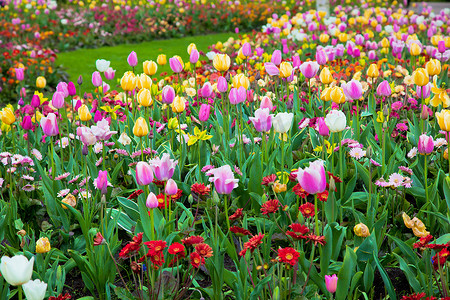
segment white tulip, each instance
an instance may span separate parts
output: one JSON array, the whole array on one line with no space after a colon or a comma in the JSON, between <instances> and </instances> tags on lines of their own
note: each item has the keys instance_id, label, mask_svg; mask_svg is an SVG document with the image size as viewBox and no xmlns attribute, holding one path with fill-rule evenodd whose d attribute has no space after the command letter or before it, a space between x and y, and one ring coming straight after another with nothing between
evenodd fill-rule
<instances>
[{"instance_id":1,"label":"white tulip","mask_svg":"<svg viewBox=\"0 0 450 300\"><path fill-rule=\"evenodd\" d=\"M43 282L38 279L35 280L31 280L26 283L22 285L27 300L43 300L45 296L47 288L47 283Z\"/></svg>"},{"instance_id":2,"label":"white tulip","mask_svg":"<svg viewBox=\"0 0 450 300\"><path fill-rule=\"evenodd\" d=\"M11 258L4 255L1 259L0 271L3 276L7 282L11 285L16 286L22 285L30 280L33 272L34 256L29 260L23 255L17 255Z\"/></svg>"},{"instance_id":3,"label":"white tulip","mask_svg":"<svg viewBox=\"0 0 450 300\"><path fill-rule=\"evenodd\" d=\"M291 128L294 116L293 113L278 113L272 120L274 131L278 133L285 133Z\"/></svg>"},{"instance_id":4,"label":"white tulip","mask_svg":"<svg viewBox=\"0 0 450 300\"><path fill-rule=\"evenodd\" d=\"M104 59L99 59L97 60L96 61L96 67L99 72L105 72L110 66L110 61L108 61Z\"/></svg>"},{"instance_id":5,"label":"white tulip","mask_svg":"<svg viewBox=\"0 0 450 300\"><path fill-rule=\"evenodd\" d=\"M332 132L339 132L343 131L346 127L346 118L345 114L341 111L337 110L333 110L327 114L325 118L325 122L327 126L330 130Z\"/></svg>"},{"instance_id":6,"label":"white tulip","mask_svg":"<svg viewBox=\"0 0 450 300\"><path fill-rule=\"evenodd\" d=\"M118 140L121 144L125 146L125 145L129 145L131 143L131 139L124 131L120 136Z\"/></svg>"}]
</instances>

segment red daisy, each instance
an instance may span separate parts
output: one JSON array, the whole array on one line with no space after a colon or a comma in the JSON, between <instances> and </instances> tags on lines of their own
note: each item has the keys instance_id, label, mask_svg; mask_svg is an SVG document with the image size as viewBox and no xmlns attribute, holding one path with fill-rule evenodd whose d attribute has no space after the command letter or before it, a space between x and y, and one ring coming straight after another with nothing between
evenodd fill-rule
<instances>
[{"instance_id":1,"label":"red daisy","mask_svg":"<svg viewBox=\"0 0 450 300\"><path fill-rule=\"evenodd\" d=\"M133 238L131 242L130 242L123 248L122 249L119 254L119 257L123 259L129 258L132 255L137 254L141 246L143 234L142 232L140 233L139 233L134 237Z\"/></svg>"},{"instance_id":2,"label":"red daisy","mask_svg":"<svg viewBox=\"0 0 450 300\"><path fill-rule=\"evenodd\" d=\"M299 207L299 210L305 218L309 217L313 217L315 215L314 206L312 203L307 202Z\"/></svg>"},{"instance_id":3,"label":"red daisy","mask_svg":"<svg viewBox=\"0 0 450 300\"><path fill-rule=\"evenodd\" d=\"M293 230L291 231L287 231L286 234L297 240L302 239L306 239L306 238L305 234L309 233L309 229L307 226L296 223L289 225L289 227Z\"/></svg>"},{"instance_id":4,"label":"red daisy","mask_svg":"<svg viewBox=\"0 0 450 300\"><path fill-rule=\"evenodd\" d=\"M322 193L318 193L317 196L318 196L318 200L323 201L321 202L326 202L329 194L328 190L323 191Z\"/></svg>"},{"instance_id":5,"label":"red daisy","mask_svg":"<svg viewBox=\"0 0 450 300\"><path fill-rule=\"evenodd\" d=\"M158 208L164 209L168 206L170 198L170 196L165 196L164 194L161 194L157 195L158 204Z\"/></svg>"},{"instance_id":6,"label":"red daisy","mask_svg":"<svg viewBox=\"0 0 450 300\"><path fill-rule=\"evenodd\" d=\"M325 237L323 236L317 236L313 234L309 234L307 237L307 242L311 242L310 241L314 243L314 246L317 246L317 244L324 245L326 244Z\"/></svg>"},{"instance_id":7,"label":"red daisy","mask_svg":"<svg viewBox=\"0 0 450 300\"><path fill-rule=\"evenodd\" d=\"M428 245L431 240L433 240L433 236L432 235L428 235L425 237L421 237L418 242L417 242L412 246L415 248L419 248L423 249L424 248Z\"/></svg>"},{"instance_id":8,"label":"red daisy","mask_svg":"<svg viewBox=\"0 0 450 300\"><path fill-rule=\"evenodd\" d=\"M208 186L206 186L202 183L194 183L191 187L191 191L196 194L201 195L208 195L210 192L210 187Z\"/></svg>"},{"instance_id":9,"label":"red daisy","mask_svg":"<svg viewBox=\"0 0 450 300\"><path fill-rule=\"evenodd\" d=\"M413 294L405 296L402 297L402 300L419 300L426 296L426 293L416 293L418 294Z\"/></svg>"},{"instance_id":10,"label":"red daisy","mask_svg":"<svg viewBox=\"0 0 450 300\"><path fill-rule=\"evenodd\" d=\"M271 213L277 212L279 208L280 204L278 200L276 199L272 199L274 200L269 200L264 203L261 208L261 212L263 215L267 215Z\"/></svg>"},{"instance_id":11,"label":"red daisy","mask_svg":"<svg viewBox=\"0 0 450 300\"><path fill-rule=\"evenodd\" d=\"M268 186L273 183L274 183L277 178L276 174L271 174L271 175L264 177L263 178L262 183L260 184L267 186Z\"/></svg>"},{"instance_id":12,"label":"red daisy","mask_svg":"<svg viewBox=\"0 0 450 300\"><path fill-rule=\"evenodd\" d=\"M190 255L190 257L191 265L195 268L199 268L205 261L203 257L198 254L200 253L194 252L193 251Z\"/></svg>"},{"instance_id":13,"label":"red daisy","mask_svg":"<svg viewBox=\"0 0 450 300\"><path fill-rule=\"evenodd\" d=\"M163 253L161 252L159 252L159 253L155 255L151 255L150 258L151 262L154 264L156 269L158 268L156 267L162 266L164 263L165 262Z\"/></svg>"},{"instance_id":14,"label":"red daisy","mask_svg":"<svg viewBox=\"0 0 450 300\"><path fill-rule=\"evenodd\" d=\"M300 255L300 253L294 249L290 247L285 247L287 248L279 248L278 253L278 258L280 262L288 263L293 266L298 262L298 258Z\"/></svg>"},{"instance_id":15,"label":"red daisy","mask_svg":"<svg viewBox=\"0 0 450 300\"><path fill-rule=\"evenodd\" d=\"M447 259L450 255L450 253L447 249L443 249L432 257L432 261L434 269L437 270L439 269L439 264L441 267L441 268L443 267Z\"/></svg>"},{"instance_id":16,"label":"red daisy","mask_svg":"<svg viewBox=\"0 0 450 300\"><path fill-rule=\"evenodd\" d=\"M341 183L342 181L339 177L332 174L331 172L327 171L327 173L329 176L329 178L333 178L336 184L337 183Z\"/></svg>"},{"instance_id":17,"label":"red daisy","mask_svg":"<svg viewBox=\"0 0 450 300\"><path fill-rule=\"evenodd\" d=\"M237 235L238 236L244 236L251 235L250 231L247 231L249 230L236 226L232 226L234 227L230 227L230 231Z\"/></svg>"},{"instance_id":18,"label":"red daisy","mask_svg":"<svg viewBox=\"0 0 450 300\"><path fill-rule=\"evenodd\" d=\"M298 196L304 199L309 195L301 186L299 183L297 184L293 187L293 192Z\"/></svg>"},{"instance_id":19,"label":"red daisy","mask_svg":"<svg viewBox=\"0 0 450 300\"><path fill-rule=\"evenodd\" d=\"M149 248L148 254L149 256L153 256L157 255L163 251L167 246L167 244L165 241L161 240L157 240L155 241L151 241L143 243Z\"/></svg>"},{"instance_id":20,"label":"red daisy","mask_svg":"<svg viewBox=\"0 0 450 300\"><path fill-rule=\"evenodd\" d=\"M253 253L256 248L262 243L262 239L264 238L264 234L259 234L250 238L248 242L244 243L244 249L238 254L242 256L245 255L246 251L249 250Z\"/></svg>"},{"instance_id":21,"label":"red daisy","mask_svg":"<svg viewBox=\"0 0 450 300\"><path fill-rule=\"evenodd\" d=\"M213 251L211 247L207 244L203 243L199 244L198 243L195 247L195 251L199 253L199 255L203 257L203 258L207 258L212 256L213 255Z\"/></svg>"},{"instance_id":22,"label":"red daisy","mask_svg":"<svg viewBox=\"0 0 450 300\"><path fill-rule=\"evenodd\" d=\"M176 194L171 196L172 200L175 200L173 201L180 199L183 193L183 190L179 189L178 189Z\"/></svg>"},{"instance_id":23,"label":"red daisy","mask_svg":"<svg viewBox=\"0 0 450 300\"><path fill-rule=\"evenodd\" d=\"M243 217L243 212L242 214L243 208L238 208L235 213L230 216L229 215L229 220L231 221L239 219Z\"/></svg>"},{"instance_id":24,"label":"red daisy","mask_svg":"<svg viewBox=\"0 0 450 300\"><path fill-rule=\"evenodd\" d=\"M204 238L200 236L191 236L186 238L181 240L181 241L185 246L189 246L199 244L204 242Z\"/></svg>"},{"instance_id":25,"label":"red daisy","mask_svg":"<svg viewBox=\"0 0 450 300\"><path fill-rule=\"evenodd\" d=\"M141 190L143 189L139 189L133 192L133 193L129 195L127 199L130 199L131 200L136 198L145 191Z\"/></svg>"}]
</instances>

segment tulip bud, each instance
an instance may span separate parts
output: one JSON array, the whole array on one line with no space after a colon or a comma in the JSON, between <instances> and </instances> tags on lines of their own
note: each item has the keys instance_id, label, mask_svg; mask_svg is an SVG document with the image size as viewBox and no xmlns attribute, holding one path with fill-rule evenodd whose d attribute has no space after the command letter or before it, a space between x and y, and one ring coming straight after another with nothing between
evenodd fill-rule
<instances>
[{"instance_id":1,"label":"tulip bud","mask_svg":"<svg viewBox=\"0 0 450 300\"><path fill-rule=\"evenodd\" d=\"M105 70L104 74L106 79L109 80L113 80L115 76L115 71L117 70L115 70L110 67L106 70Z\"/></svg>"},{"instance_id":2,"label":"tulip bud","mask_svg":"<svg viewBox=\"0 0 450 300\"><path fill-rule=\"evenodd\" d=\"M232 81L233 83L233 87L237 89L242 86L243 87L247 90L249 88L250 84L250 82L248 78L242 73L240 73L233 77Z\"/></svg>"},{"instance_id":3,"label":"tulip bud","mask_svg":"<svg viewBox=\"0 0 450 300\"><path fill-rule=\"evenodd\" d=\"M222 76L221 75L218 79L217 85L217 89L220 93L224 93L227 92L228 88L228 84L226 79Z\"/></svg>"},{"instance_id":4,"label":"tulip bud","mask_svg":"<svg viewBox=\"0 0 450 300\"><path fill-rule=\"evenodd\" d=\"M22 285L22 287L26 297L26 299L31 300L44 300L47 289L47 284L38 279L34 280L31 280Z\"/></svg>"},{"instance_id":5,"label":"tulip bud","mask_svg":"<svg viewBox=\"0 0 450 300\"><path fill-rule=\"evenodd\" d=\"M167 63L166 56L167 55L161 54L159 55L158 55L157 59L157 63L162 66L166 64Z\"/></svg>"},{"instance_id":6,"label":"tulip bud","mask_svg":"<svg viewBox=\"0 0 450 300\"><path fill-rule=\"evenodd\" d=\"M325 275L325 278L326 288L328 292L332 293L336 292L337 286L337 284L338 278L336 274L335 274L331 276L327 275Z\"/></svg>"},{"instance_id":7,"label":"tulip bud","mask_svg":"<svg viewBox=\"0 0 450 300\"><path fill-rule=\"evenodd\" d=\"M59 109L63 107L65 102L64 101L64 94L61 92L55 92L53 95L51 103L53 107Z\"/></svg>"},{"instance_id":8,"label":"tulip bud","mask_svg":"<svg viewBox=\"0 0 450 300\"><path fill-rule=\"evenodd\" d=\"M274 50L274 51L271 58L271 62L278 66L279 65L280 65L282 58L282 54L280 50Z\"/></svg>"},{"instance_id":9,"label":"tulip bud","mask_svg":"<svg viewBox=\"0 0 450 300\"><path fill-rule=\"evenodd\" d=\"M421 55L420 54L422 51L421 47L416 43L412 43L410 47L410 54L413 56Z\"/></svg>"},{"instance_id":10,"label":"tulip bud","mask_svg":"<svg viewBox=\"0 0 450 300\"><path fill-rule=\"evenodd\" d=\"M15 68L16 79L19 81L25 80L24 79L24 69L22 68Z\"/></svg>"},{"instance_id":11,"label":"tulip bud","mask_svg":"<svg viewBox=\"0 0 450 300\"><path fill-rule=\"evenodd\" d=\"M355 234L360 237L366 237L370 235L370 233L369 228L365 225L366 224L360 223L356 225L355 224L353 231L354 229Z\"/></svg>"},{"instance_id":12,"label":"tulip bud","mask_svg":"<svg viewBox=\"0 0 450 300\"><path fill-rule=\"evenodd\" d=\"M199 53L197 49L193 49L190 54L190 61L192 64L196 64L198 62L199 58Z\"/></svg>"},{"instance_id":13,"label":"tulip bud","mask_svg":"<svg viewBox=\"0 0 450 300\"><path fill-rule=\"evenodd\" d=\"M180 113L184 111L186 106L185 101L186 100L182 97L176 96L174 100L173 99L172 107L172 111L176 113Z\"/></svg>"},{"instance_id":14,"label":"tulip bud","mask_svg":"<svg viewBox=\"0 0 450 300\"><path fill-rule=\"evenodd\" d=\"M440 53L444 53L446 50L446 48L445 41L441 40L443 41L439 41L438 44L438 50Z\"/></svg>"},{"instance_id":15,"label":"tulip bud","mask_svg":"<svg viewBox=\"0 0 450 300\"><path fill-rule=\"evenodd\" d=\"M126 72L121 79L120 83L123 90L126 91L131 91L135 89L137 84L137 79L135 75L131 72Z\"/></svg>"},{"instance_id":16,"label":"tulip bud","mask_svg":"<svg viewBox=\"0 0 450 300\"><path fill-rule=\"evenodd\" d=\"M41 89L45 88L46 84L46 80L45 77L41 76L40 76L36 78L36 87Z\"/></svg>"},{"instance_id":17,"label":"tulip bud","mask_svg":"<svg viewBox=\"0 0 450 300\"><path fill-rule=\"evenodd\" d=\"M220 72L224 72L228 70L230 66L231 62L230 57L226 54L217 54L214 56L213 63L214 68Z\"/></svg>"},{"instance_id":18,"label":"tulip bud","mask_svg":"<svg viewBox=\"0 0 450 300\"><path fill-rule=\"evenodd\" d=\"M273 108L273 104L270 98L266 96L264 96L261 100L260 107L261 109L268 108L271 112Z\"/></svg>"},{"instance_id":19,"label":"tulip bud","mask_svg":"<svg viewBox=\"0 0 450 300\"><path fill-rule=\"evenodd\" d=\"M47 237L41 237L36 243L36 253L46 253L50 251L51 247L49 240Z\"/></svg>"},{"instance_id":20,"label":"tulip bud","mask_svg":"<svg viewBox=\"0 0 450 300\"><path fill-rule=\"evenodd\" d=\"M42 117L40 121L40 125L44 134L48 136L55 136L59 134L59 128L57 122L56 115L53 113L49 113L46 117Z\"/></svg>"},{"instance_id":21,"label":"tulip bud","mask_svg":"<svg viewBox=\"0 0 450 300\"><path fill-rule=\"evenodd\" d=\"M292 73L293 69L292 65L288 62L282 62L280 65L280 73L279 77L281 78L285 78L289 77Z\"/></svg>"},{"instance_id":22,"label":"tulip bud","mask_svg":"<svg viewBox=\"0 0 450 300\"><path fill-rule=\"evenodd\" d=\"M316 52L316 60L319 65L324 65L326 64L328 59L327 55L324 50L321 49Z\"/></svg>"},{"instance_id":23,"label":"tulip bud","mask_svg":"<svg viewBox=\"0 0 450 300\"><path fill-rule=\"evenodd\" d=\"M132 67L135 67L137 65L138 61L137 55L135 51L132 51L129 55L127 59L128 64Z\"/></svg>"},{"instance_id":24,"label":"tulip bud","mask_svg":"<svg viewBox=\"0 0 450 300\"><path fill-rule=\"evenodd\" d=\"M345 95L343 89L343 88L335 86L335 87L332 88L330 94L331 100L337 104L340 104L345 103Z\"/></svg>"},{"instance_id":25,"label":"tulip bud","mask_svg":"<svg viewBox=\"0 0 450 300\"><path fill-rule=\"evenodd\" d=\"M153 76L157 71L157 64L153 61L144 61L143 64L143 69L145 74L151 76Z\"/></svg>"},{"instance_id":26,"label":"tulip bud","mask_svg":"<svg viewBox=\"0 0 450 300\"><path fill-rule=\"evenodd\" d=\"M366 157L370 158L368 159L372 158L373 154L373 150L372 146L369 145L366 150Z\"/></svg>"},{"instance_id":27,"label":"tulip bud","mask_svg":"<svg viewBox=\"0 0 450 300\"><path fill-rule=\"evenodd\" d=\"M134 126L133 129L133 134L138 137L142 137L147 135L149 131L148 126L146 121L143 117L139 117L136 121Z\"/></svg>"},{"instance_id":28,"label":"tulip bud","mask_svg":"<svg viewBox=\"0 0 450 300\"><path fill-rule=\"evenodd\" d=\"M326 124L325 119L323 118L319 118L318 121L318 129L319 135L324 136L329 136L330 131Z\"/></svg>"},{"instance_id":29,"label":"tulip bud","mask_svg":"<svg viewBox=\"0 0 450 300\"><path fill-rule=\"evenodd\" d=\"M326 68L323 68L319 75L320 79L323 84L330 84L333 80L332 74L328 68L328 67L324 67Z\"/></svg>"},{"instance_id":30,"label":"tulip bud","mask_svg":"<svg viewBox=\"0 0 450 300\"><path fill-rule=\"evenodd\" d=\"M432 153L434 149L434 142L432 137L425 134L421 134L423 135L420 135L418 145L418 152L421 154L427 155Z\"/></svg>"},{"instance_id":31,"label":"tulip bud","mask_svg":"<svg viewBox=\"0 0 450 300\"><path fill-rule=\"evenodd\" d=\"M211 96L213 92L213 90L210 82L205 82L205 83L201 89L201 95L203 98L207 98Z\"/></svg>"},{"instance_id":32,"label":"tulip bud","mask_svg":"<svg viewBox=\"0 0 450 300\"><path fill-rule=\"evenodd\" d=\"M78 85L82 85L83 82L82 75L80 75L77 80Z\"/></svg>"},{"instance_id":33,"label":"tulip bud","mask_svg":"<svg viewBox=\"0 0 450 300\"><path fill-rule=\"evenodd\" d=\"M429 83L424 86L416 86L416 93L419 98L425 99L429 97L430 97L431 89L431 83Z\"/></svg>"},{"instance_id":34,"label":"tulip bud","mask_svg":"<svg viewBox=\"0 0 450 300\"><path fill-rule=\"evenodd\" d=\"M162 90L162 102L164 103L171 104L173 101L175 97L175 91L172 86L166 85Z\"/></svg>"},{"instance_id":35,"label":"tulip bud","mask_svg":"<svg viewBox=\"0 0 450 300\"><path fill-rule=\"evenodd\" d=\"M169 179L166 183L165 190L165 194L168 195L173 195L177 194L178 188L176 183L173 179Z\"/></svg>"},{"instance_id":36,"label":"tulip bud","mask_svg":"<svg viewBox=\"0 0 450 300\"><path fill-rule=\"evenodd\" d=\"M33 128L32 119L31 121L31 116L27 115L25 115L22 120L21 125L24 130L30 130Z\"/></svg>"},{"instance_id":37,"label":"tulip bud","mask_svg":"<svg viewBox=\"0 0 450 300\"><path fill-rule=\"evenodd\" d=\"M245 57L248 57L252 55L252 52L250 43L246 42L242 47L242 52Z\"/></svg>"},{"instance_id":38,"label":"tulip bud","mask_svg":"<svg viewBox=\"0 0 450 300\"><path fill-rule=\"evenodd\" d=\"M88 107L84 104L79 107L81 108L78 108L78 114L81 121L89 121L92 117L88 108Z\"/></svg>"},{"instance_id":39,"label":"tulip bud","mask_svg":"<svg viewBox=\"0 0 450 300\"><path fill-rule=\"evenodd\" d=\"M138 185L148 185L153 182L154 177L153 176L153 172L150 166L147 162L138 162L136 166L136 180Z\"/></svg>"},{"instance_id":40,"label":"tulip bud","mask_svg":"<svg viewBox=\"0 0 450 300\"><path fill-rule=\"evenodd\" d=\"M429 75L426 69L422 68L419 68L415 70L412 75L414 83L419 86L424 86L428 84L429 82Z\"/></svg>"},{"instance_id":41,"label":"tulip bud","mask_svg":"<svg viewBox=\"0 0 450 300\"><path fill-rule=\"evenodd\" d=\"M141 89L145 88L150 90L152 85L152 81L150 77L144 73L136 77L137 88Z\"/></svg>"},{"instance_id":42,"label":"tulip bud","mask_svg":"<svg viewBox=\"0 0 450 300\"><path fill-rule=\"evenodd\" d=\"M441 63L439 60L435 59L429 59L431 60L427 62L425 67L427 71L430 76L439 75L441 72Z\"/></svg>"},{"instance_id":43,"label":"tulip bud","mask_svg":"<svg viewBox=\"0 0 450 300\"><path fill-rule=\"evenodd\" d=\"M150 90L143 88L138 92L137 97L139 104L140 104L145 107L148 107L152 105L153 103L153 101Z\"/></svg>"},{"instance_id":44,"label":"tulip bud","mask_svg":"<svg viewBox=\"0 0 450 300\"><path fill-rule=\"evenodd\" d=\"M94 73L93 71L92 78L92 84L96 87L98 87L102 85L102 80L100 72L96 71Z\"/></svg>"},{"instance_id":45,"label":"tulip bud","mask_svg":"<svg viewBox=\"0 0 450 300\"><path fill-rule=\"evenodd\" d=\"M146 202L146 206L150 209L157 208L159 203L157 198L155 194L152 192L151 191L147 198Z\"/></svg>"},{"instance_id":46,"label":"tulip bud","mask_svg":"<svg viewBox=\"0 0 450 300\"><path fill-rule=\"evenodd\" d=\"M71 96L75 96L76 94L76 88L73 82L69 82L67 85L68 94Z\"/></svg>"},{"instance_id":47,"label":"tulip bud","mask_svg":"<svg viewBox=\"0 0 450 300\"><path fill-rule=\"evenodd\" d=\"M368 69L367 72L367 76L373 78L375 78L379 76L379 72L378 68L376 64L371 64Z\"/></svg>"},{"instance_id":48,"label":"tulip bud","mask_svg":"<svg viewBox=\"0 0 450 300\"><path fill-rule=\"evenodd\" d=\"M376 90L378 96L380 96L389 97L392 93L391 87L390 86L387 80L383 80L378 86Z\"/></svg>"},{"instance_id":49,"label":"tulip bud","mask_svg":"<svg viewBox=\"0 0 450 300\"><path fill-rule=\"evenodd\" d=\"M422 120L427 120L429 117L430 116L428 107L426 105L422 105L422 108L420 116Z\"/></svg>"},{"instance_id":50,"label":"tulip bud","mask_svg":"<svg viewBox=\"0 0 450 300\"><path fill-rule=\"evenodd\" d=\"M41 103L40 104L40 100L39 96L35 94L35 96L34 94L31 100L31 103L30 103L32 107L36 108L39 107Z\"/></svg>"},{"instance_id":51,"label":"tulip bud","mask_svg":"<svg viewBox=\"0 0 450 300\"><path fill-rule=\"evenodd\" d=\"M13 124L16 120L15 116L11 108L7 107L3 109L0 114L1 120L4 123L8 125L9 125Z\"/></svg>"}]
</instances>

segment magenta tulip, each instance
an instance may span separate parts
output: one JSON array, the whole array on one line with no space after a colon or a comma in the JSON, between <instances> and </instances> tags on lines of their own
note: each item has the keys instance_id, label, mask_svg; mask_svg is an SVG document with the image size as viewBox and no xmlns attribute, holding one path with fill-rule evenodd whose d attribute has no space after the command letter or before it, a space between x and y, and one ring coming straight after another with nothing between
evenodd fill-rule
<instances>
[{"instance_id":1,"label":"magenta tulip","mask_svg":"<svg viewBox=\"0 0 450 300\"><path fill-rule=\"evenodd\" d=\"M22 122L21 123L21 127L25 130L31 130L33 128L32 119L31 121L31 116L27 115L26 114L23 118Z\"/></svg>"},{"instance_id":2,"label":"magenta tulip","mask_svg":"<svg viewBox=\"0 0 450 300\"><path fill-rule=\"evenodd\" d=\"M181 62L177 57L173 57L169 59L169 63L171 70L175 73L180 73L183 69L183 67Z\"/></svg>"},{"instance_id":3,"label":"magenta tulip","mask_svg":"<svg viewBox=\"0 0 450 300\"><path fill-rule=\"evenodd\" d=\"M247 93L245 88L241 86L239 89L233 88L230 90L229 97L230 103L234 105L245 102L245 101L247 97Z\"/></svg>"},{"instance_id":4,"label":"magenta tulip","mask_svg":"<svg viewBox=\"0 0 450 300\"><path fill-rule=\"evenodd\" d=\"M353 79L347 83L342 85L343 90L345 95L348 99L356 100L361 98L362 96L363 91L362 90L362 86L360 82L356 80Z\"/></svg>"},{"instance_id":5,"label":"magenta tulip","mask_svg":"<svg viewBox=\"0 0 450 300\"><path fill-rule=\"evenodd\" d=\"M168 195L173 195L177 194L178 188L176 183L173 179L169 179L166 184L165 189L165 194Z\"/></svg>"},{"instance_id":6,"label":"magenta tulip","mask_svg":"<svg viewBox=\"0 0 450 300\"><path fill-rule=\"evenodd\" d=\"M15 68L16 79L19 81L25 80L24 79L24 69L22 68Z\"/></svg>"},{"instance_id":7,"label":"magenta tulip","mask_svg":"<svg viewBox=\"0 0 450 300\"><path fill-rule=\"evenodd\" d=\"M220 93L224 93L227 92L228 88L228 84L226 80L223 76L220 76L218 79L217 85L217 89Z\"/></svg>"},{"instance_id":8,"label":"magenta tulip","mask_svg":"<svg viewBox=\"0 0 450 300\"><path fill-rule=\"evenodd\" d=\"M101 194L106 194L108 185L112 185L108 182L107 173L107 171L103 171L99 170L98 176L94 181L94 185L97 189L101 191Z\"/></svg>"},{"instance_id":9,"label":"magenta tulip","mask_svg":"<svg viewBox=\"0 0 450 300\"><path fill-rule=\"evenodd\" d=\"M93 71L92 78L92 84L96 87L98 87L102 85L102 80L100 72L96 71L94 73Z\"/></svg>"},{"instance_id":10,"label":"magenta tulip","mask_svg":"<svg viewBox=\"0 0 450 300\"><path fill-rule=\"evenodd\" d=\"M48 136L55 136L59 134L59 128L57 123L56 116L54 113L50 113L45 117L41 117L40 124L44 134Z\"/></svg>"},{"instance_id":11,"label":"magenta tulip","mask_svg":"<svg viewBox=\"0 0 450 300\"><path fill-rule=\"evenodd\" d=\"M323 161L319 160L315 160L317 161L312 162L309 166L304 169L299 168L297 174L297 179L302 188L309 194L315 194L322 193L326 188L326 176L325 169L323 165Z\"/></svg>"},{"instance_id":12,"label":"magenta tulip","mask_svg":"<svg viewBox=\"0 0 450 300\"><path fill-rule=\"evenodd\" d=\"M51 103L53 107L57 108L58 109L62 108L64 105L64 94L62 92L58 92L58 91L53 94Z\"/></svg>"},{"instance_id":13,"label":"magenta tulip","mask_svg":"<svg viewBox=\"0 0 450 300\"><path fill-rule=\"evenodd\" d=\"M132 67L134 67L138 64L138 60L137 55L135 51L132 51L129 55L127 59L128 64Z\"/></svg>"},{"instance_id":14,"label":"magenta tulip","mask_svg":"<svg viewBox=\"0 0 450 300\"><path fill-rule=\"evenodd\" d=\"M330 131L327 125L326 124L325 119L322 117L318 119L317 127L319 134L319 135L324 136L329 136L330 132Z\"/></svg>"},{"instance_id":15,"label":"magenta tulip","mask_svg":"<svg viewBox=\"0 0 450 300\"><path fill-rule=\"evenodd\" d=\"M316 60L319 65L324 65L326 64L328 59L327 55L324 50L320 49L321 50L317 50L316 55Z\"/></svg>"},{"instance_id":16,"label":"magenta tulip","mask_svg":"<svg viewBox=\"0 0 450 300\"><path fill-rule=\"evenodd\" d=\"M206 122L209 118L211 109L211 105L207 104L201 104L199 111L199 120L203 122Z\"/></svg>"},{"instance_id":17,"label":"magenta tulip","mask_svg":"<svg viewBox=\"0 0 450 300\"><path fill-rule=\"evenodd\" d=\"M275 50L272 55L271 60L272 63L278 66L279 65L280 65L282 58L282 54L280 50Z\"/></svg>"},{"instance_id":18,"label":"magenta tulip","mask_svg":"<svg viewBox=\"0 0 450 300\"><path fill-rule=\"evenodd\" d=\"M420 135L418 145L418 152L425 155L430 154L433 152L434 148L434 142L432 137L425 134L421 134L423 135Z\"/></svg>"},{"instance_id":19,"label":"magenta tulip","mask_svg":"<svg viewBox=\"0 0 450 300\"><path fill-rule=\"evenodd\" d=\"M338 278L336 274L331 275L333 276L325 275L325 279L326 289L331 293L335 293L337 288L337 284Z\"/></svg>"},{"instance_id":20,"label":"magenta tulip","mask_svg":"<svg viewBox=\"0 0 450 300\"><path fill-rule=\"evenodd\" d=\"M36 108L40 106L41 102L40 104L40 99L38 95L33 95L31 101L31 103L30 103L32 107Z\"/></svg>"},{"instance_id":21,"label":"magenta tulip","mask_svg":"<svg viewBox=\"0 0 450 300\"><path fill-rule=\"evenodd\" d=\"M191 53L190 54L190 61L192 64L196 64L199 59L199 53L197 49L192 49Z\"/></svg>"},{"instance_id":22,"label":"magenta tulip","mask_svg":"<svg viewBox=\"0 0 450 300\"><path fill-rule=\"evenodd\" d=\"M300 65L300 71L305 77L309 79L314 77L317 73L319 69L320 65L315 61L307 61L309 62L305 62Z\"/></svg>"},{"instance_id":23,"label":"magenta tulip","mask_svg":"<svg viewBox=\"0 0 450 300\"><path fill-rule=\"evenodd\" d=\"M138 162L136 166L136 180L139 186L140 185L148 185L153 182L154 176L153 177L153 172L151 166L146 162Z\"/></svg>"},{"instance_id":24,"label":"magenta tulip","mask_svg":"<svg viewBox=\"0 0 450 300\"><path fill-rule=\"evenodd\" d=\"M383 80L378 86L376 91L377 91L378 96L381 96L388 97L391 95L392 91L390 86L387 80Z\"/></svg>"},{"instance_id":25,"label":"magenta tulip","mask_svg":"<svg viewBox=\"0 0 450 300\"><path fill-rule=\"evenodd\" d=\"M73 82L69 82L67 85L68 95L71 96L75 96L76 94L76 88Z\"/></svg>"},{"instance_id":26,"label":"magenta tulip","mask_svg":"<svg viewBox=\"0 0 450 300\"><path fill-rule=\"evenodd\" d=\"M104 74L106 79L109 80L113 80L115 76L115 71L117 70L115 70L110 67L104 72Z\"/></svg>"},{"instance_id":27,"label":"magenta tulip","mask_svg":"<svg viewBox=\"0 0 450 300\"><path fill-rule=\"evenodd\" d=\"M164 103L171 104L173 101L175 97L175 91L172 86L167 85L163 87L162 94L162 102Z\"/></svg>"},{"instance_id":28,"label":"magenta tulip","mask_svg":"<svg viewBox=\"0 0 450 300\"><path fill-rule=\"evenodd\" d=\"M295 55L294 57L293 55L292 62L294 68L299 68L301 64L300 56L299 55Z\"/></svg>"},{"instance_id":29,"label":"magenta tulip","mask_svg":"<svg viewBox=\"0 0 450 300\"><path fill-rule=\"evenodd\" d=\"M161 158L157 157L151 160L150 161L150 165L157 179L162 181L166 181L173 176L174 171L176 166L178 162L170 158L170 156L168 153L164 153Z\"/></svg>"},{"instance_id":30,"label":"magenta tulip","mask_svg":"<svg viewBox=\"0 0 450 300\"><path fill-rule=\"evenodd\" d=\"M234 178L234 175L229 165L224 165L224 166L210 170L205 174L209 176L213 176L208 180L214 183L214 186L218 194L231 194L232 190L238 186L239 180Z\"/></svg>"},{"instance_id":31,"label":"magenta tulip","mask_svg":"<svg viewBox=\"0 0 450 300\"><path fill-rule=\"evenodd\" d=\"M258 132L269 132L272 126L272 118L273 116L268 108L267 108L262 109L260 108L255 111L255 117L251 117L249 118L250 120L253 124L255 128Z\"/></svg>"}]
</instances>

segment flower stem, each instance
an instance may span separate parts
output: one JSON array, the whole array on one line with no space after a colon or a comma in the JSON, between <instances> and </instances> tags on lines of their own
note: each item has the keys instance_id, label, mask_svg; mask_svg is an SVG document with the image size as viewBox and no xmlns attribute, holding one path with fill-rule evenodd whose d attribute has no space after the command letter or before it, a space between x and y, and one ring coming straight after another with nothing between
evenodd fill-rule
<instances>
[{"instance_id":1,"label":"flower stem","mask_svg":"<svg viewBox=\"0 0 450 300\"><path fill-rule=\"evenodd\" d=\"M315 233L318 237L319 234L319 230L318 215L318 198L316 193L314 196L314 205L315 215L314 213L315 221Z\"/></svg>"},{"instance_id":2,"label":"flower stem","mask_svg":"<svg viewBox=\"0 0 450 300\"><path fill-rule=\"evenodd\" d=\"M429 199L428 195L428 191L427 176L427 171L428 173L427 166L427 162L428 158L425 154L424 157L424 176L425 192L426 201L427 203Z\"/></svg>"},{"instance_id":3,"label":"flower stem","mask_svg":"<svg viewBox=\"0 0 450 300\"><path fill-rule=\"evenodd\" d=\"M228 195L226 194L224 194L224 200L225 210L226 220L228 231L230 230L230 224L228 214Z\"/></svg>"},{"instance_id":4,"label":"flower stem","mask_svg":"<svg viewBox=\"0 0 450 300\"><path fill-rule=\"evenodd\" d=\"M23 295L22 286L18 286L18 296L19 300L22 300L23 299Z\"/></svg>"}]
</instances>

